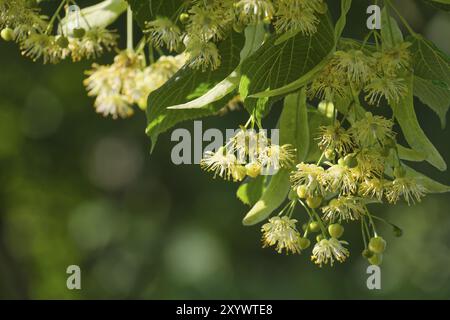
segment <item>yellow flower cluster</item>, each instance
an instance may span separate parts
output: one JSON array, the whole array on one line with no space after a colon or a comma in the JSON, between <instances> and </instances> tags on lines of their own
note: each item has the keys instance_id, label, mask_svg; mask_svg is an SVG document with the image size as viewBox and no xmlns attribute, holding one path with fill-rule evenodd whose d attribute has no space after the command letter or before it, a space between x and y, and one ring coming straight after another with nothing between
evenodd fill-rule
<instances>
[{"instance_id":1,"label":"yellow flower cluster","mask_svg":"<svg viewBox=\"0 0 450 320\"><path fill-rule=\"evenodd\" d=\"M148 36L148 41L153 45L159 47L163 46L172 51L182 50L184 46L191 60L190 67L205 70L209 68L215 69L220 65L221 59L215 42L221 40L233 29L240 32L248 25L254 25L260 23L273 24L277 32L301 32L306 35L310 35L316 32L319 21L318 15L323 14L328 10L324 0L236 0L194 0L186 2L185 9L177 20L171 20L167 17L159 17L152 21L147 21L145 32ZM183 29L178 21L185 25Z\"/></svg>"},{"instance_id":2,"label":"yellow flower cluster","mask_svg":"<svg viewBox=\"0 0 450 320\"><path fill-rule=\"evenodd\" d=\"M87 30L81 29L78 35L72 35L70 36L62 34L56 35L51 34L53 27L53 21L48 22L46 17L42 16L38 9L30 6L31 1L21 0L12 0L10 1L0 0L0 27L8 31L8 38L17 42L20 46L22 54L30 58L34 61L42 59L43 63L57 63L69 57L74 61L78 61L82 59L95 59L105 52L116 48L118 35L111 31L104 28L92 27Z\"/></svg>"},{"instance_id":3,"label":"yellow flower cluster","mask_svg":"<svg viewBox=\"0 0 450 320\"><path fill-rule=\"evenodd\" d=\"M110 115L114 118L126 118L133 114L133 104L137 104L143 109L145 109L148 95L161 86L176 72L181 68L185 61L184 55L174 56L163 56L157 61L148 67L146 67L142 55L129 51L123 51L116 56L112 65L102 65L94 64L92 70L86 72L88 77L84 82L90 96L96 96L95 105L96 111L106 116Z\"/></svg>"},{"instance_id":4,"label":"yellow flower cluster","mask_svg":"<svg viewBox=\"0 0 450 320\"><path fill-rule=\"evenodd\" d=\"M410 43L404 42L391 48L378 51L373 53L367 50L362 49L353 49L345 51L336 51L330 60L327 65L308 87L308 92L311 97L318 97L329 101L333 101L340 97L345 97L351 91L357 92L362 89L366 94L365 98L368 103L372 105L379 105L382 98L391 103L397 102L406 94L407 88L403 74L410 64L410 54L408 50Z\"/></svg>"},{"instance_id":5,"label":"yellow flower cluster","mask_svg":"<svg viewBox=\"0 0 450 320\"><path fill-rule=\"evenodd\" d=\"M254 130L240 129L227 143L216 151L207 151L200 163L202 169L214 172L214 177L219 176L226 180L241 181L247 176L254 178L262 174L266 174L275 172L281 168L288 168L292 166L295 160L295 150L289 145L281 145L273 144L264 131L257 132Z\"/></svg>"},{"instance_id":6,"label":"yellow flower cluster","mask_svg":"<svg viewBox=\"0 0 450 320\"><path fill-rule=\"evenodd\" d=\"M264 246L275 245L278 252L285 250L292 253L299 253L311 245L307 235L313 232L321 232L316 238L316 243L312 250L311 260L321 266L328 263L332 266L335 261L342 262L349 256L349 251L343 246L348 243L339 239L345 231L341 223L360 220L362 225L366 247L364 255L373 264L381 263L382 255L385 248L385 241L376 234L373 218L367 207L367 203L386 200L390 203L395 203L402 197L408 204L420 201L427 191L425 187L404 169L399 160L392 120L367 112L365 115L353 121L346 127L336 119L333 124L319 128L318 146L322 151L322 156L317 163L299 163L291 174L292 193L288 213L283 213L286 209L282 210L276 219L272 218L262 227ZM292 212L297 202L303 205L309 217L309 222L304 228L303 237L296 227L297 220L291 218ZM362 75L355 71L350 77L361 79ZM369 229L373 229L373 237Z\"/></svg>"}]
</instances>

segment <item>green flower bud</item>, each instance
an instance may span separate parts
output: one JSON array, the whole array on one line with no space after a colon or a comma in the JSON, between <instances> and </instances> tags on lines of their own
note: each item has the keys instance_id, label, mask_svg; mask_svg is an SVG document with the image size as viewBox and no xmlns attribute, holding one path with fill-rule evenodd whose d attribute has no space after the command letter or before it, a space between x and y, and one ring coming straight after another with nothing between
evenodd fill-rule
<instances>
[{"instance_id":1,"label":"green flower bud","mask_svg":"<svg viewBox=\"0 0 450 320\"><path fill-rule=\"evenodd\" d=\"M327 159L330 160L334 160L336 155L335 151L333 149L329 148L330 149L326 149L324 154Z\"/></svg>"},{"instance_id":2,"label":"green flower bud","mask_svg":"<svg viewBox=\"0 0 450 320\"><path fill-rule=\"evenodd\" d=\"M318 243L324 239L324 236L321 234L320 234L316 236L316 240Z\"/></svg>"},{"instance_id":3,"label":"green flower bud","mask_svg":"<svg viewBox=\"0 0 450 320\"><path fill-rule=\"evenodd\" d=\"M355 155L346 155L344 159L345 165L349 167L349 168L353 168L357 166L359 164L354 156Z\"/></svg>"},{"instance_id":4,"label":"green flower bud","mask_svg":"<svg viewBox=\"0 0 450 320\"><path fill-rule=\"evenodd\" d=\"M179 18L181 23L185 24L189 22L190 17L189 14L185 13L181 13L183 14L180 14Z\"/></svg>"},{"instance_id":5,"label":"green flower bud","mask_svg":"<svg viewBox=\"0 0 450 320\"><path fill-rule=\"evenodd\" d=\"M386 248L386 241L381 237L377 236L370 239L368 247L371 251L377 254L380 254L384 252Z\"/></svg>"},{"instance_id":6,"label":"green flower bud","mask_svg":"<svg viewBox=\"0 0 450 320\"><path fill-rule=\"evenodd\" d=\"M315 209L319 207L320 207L321 204L323 199L321 196L314 196L312 197L308 197L306 201L307 204L310 208Z\"/></svg>"},{"instance_id":7,"label":"green flower bud","mask_svg":"<svg viewBox=\"0 0 450 320\"><path fill-rule=\"evenodd\" d=\"M308 228L309 226L309 231L314 232L319 232L320 230L320 224L318 222L314 221L313 221L309 224Z\"/></svg>"},{"instance_id":8,"label":"green flower bud","mask_svg":"<svg viewBox=\"0 0 450 320\"><path fill-rule=\"evenodd\" d=\"M0 34L2 39L6 41L12 41L14 38L14 31L10 28L7 27L2 30Z\"/></svg>"},{"instance_id":9,"label":"green flower bud","mask_svg":"<svg viewBox=\"0 0 450 320\"><path fill-rule=\"evenodd\" d=\"M382 264L383 256L382 254L373 254L369 259L368 257L368 262L372 265L376 265L378 266Z\"/></svg>"},{"instance_id":10,"label":"green flower bud","mask_svg":"<svg viewBox=\"0 0 450 320\"><path fill-rule=\"evenodd\" d=\"M308 189L305 185L300 185L296 190L297 194L300 199L305 199L307 197Z\"/></svg>"},{"instance_id":11,"label":"green flower bud","mask_svg":"<svg viewBox=\"0 0 450 320\"><path fill-rule=\"evenodd\" d=\"M83 38L86 33L86 30L83 28L74 28L73 31L73 35L74 37L79 39Z\"/></svg>"},{"instance_id":12,"label":"green flower bud","mask_svg":"<svg viewBox=\"0 0 450 320\"><path fill-rule=\"evenodd\" d=\"M69 41L67 37L63 36L58 36L56 40L56 44L60 47L63 48L67 48L69 44Z\"/></svg>"},{"instance_id":13,"label":"green flower bud","mask_svg":"<svg viewBox=\"0 0 450 320\"><path fill-rule=\"evenodd\" d=\"M328 226L328 231L331 237L338 239L339 238L343 235L344 231L344 227L341 225L337 223L336 223Z\"/></svg>"},{"instance_id":14,"label":"green flower bud","mask_svg":"<svg viewBox=\"0 0 450 320\"><path fill-rule=\"evenodd\" d=\"M362 252L362 256L367 259L371 258L374 254L373 252L368 249L364 249Z\"/></svg>"},{"instance_id":15,"label":"green flower bud","mask_svg":"<svg viewBox=\"0 0 450 320\"><path fill-rule=\"evenodd\" d=\"M397 226L394 226L393 229L394 235L397 237L401 237L403 234L403 230Z\"/></svg>"},{"instance_id":16,"label":"green flower bud","mask_svg":"<svg viewBox=\"0 0 450 320\"><path fill-rule=\"evenodd\" d=\"M306 249L310 246L310 242L311 243L309 239L305 238L300 238L299 241L299 245L302 250Z\"/></svg>"}]
</instances>

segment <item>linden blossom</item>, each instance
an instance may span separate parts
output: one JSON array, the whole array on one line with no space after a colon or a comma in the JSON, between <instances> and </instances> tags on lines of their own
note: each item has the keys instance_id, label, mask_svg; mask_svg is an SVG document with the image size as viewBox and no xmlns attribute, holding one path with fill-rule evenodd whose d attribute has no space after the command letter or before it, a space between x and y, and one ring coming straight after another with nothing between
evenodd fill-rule
<instances>
[{"instance_id":1,"label":"linden blossom","mask_svg":"<svg viewBox=\"0 0 450 320\"><path fill-rule=\"evenodd\" d=\"M200 164L205 152L209 151L218 150L224 145L224 141L230 141L233 137L237 137L240 132L243 132L242 129L226 129L225 136L218 128L211 128L203 132L202 121L194 121L194 130L192 135L190 131L183 128L179 128L173 131L171 135L171 141L179 142L172 148L171 156L172 162L177 165L184 164ZM278 145L279 137L279 129L270 129L270 140L272 144ZM267 145L267 142L258 137L255 143ZM246 131L246 135L250 135L256 133L256 131L250 129ZM268 130L258 130L258 132L263 132L266 137ZM204 149L203 147L203 142L210 142ZM236 142L245 146L245 142L238 141Z\"/></svg>"},{"instance_id":2,"label":"linden blossom","mask_svg":"<svg viewBox=\"0 0 450 320\"><path fill-rule=\"evenodd\" d=\"M182 304L184 305L182 306L177 307L176 315L203 315L204 318L208 317L211 307L192 307L186 305L186 304Z\"/></svg>"}]
</instances>

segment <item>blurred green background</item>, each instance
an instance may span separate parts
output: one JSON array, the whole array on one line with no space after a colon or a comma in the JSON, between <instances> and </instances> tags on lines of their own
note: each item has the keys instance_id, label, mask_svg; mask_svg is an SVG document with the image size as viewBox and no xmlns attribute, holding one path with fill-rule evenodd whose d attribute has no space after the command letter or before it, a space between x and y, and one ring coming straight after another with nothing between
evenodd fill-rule
<instances>
[{"instance_id":1,"label":"blurred green background","mask_svg":"<svg viewBox=\"0 0 450 320\"><path fill-rule=\"evenodd\" d=\"M149 153L149 141L145 135L145 115L139 112L129 120L110 120L96 114L82 84L84 70L89 68L91 62L44 65L22 58L16 44L0 42L0 298L19 299L104 299L108 298L173 299L221 298L230 299L336 299L383 298L450 299L450 234L449 195L431 195L415 206L399 205L395 207L372 205L373 211L404 228L403 238L395 238L389 228L380 225L388 247L382 267L382 290L369 291L366 286L367 262L358 254L362 249L358 223L347 228L345 239L351 243L352 255L346 263L320 269L310 262L308 252L298 256L277 255L273 250L260 248L260 227L242 227L241 220L247 208L234 197L238 185L212 179L195 165L174 166L170 159L170 151L175 143L170 141L170 132L161 136L153 155ZM396 2L416 30L430 38L445 52L450 52L448 37L450 22L449 16L419 2L408 0ZM423 128L450 164L449 127L441 130L438 118L429 108L416 101L416 109ZM360 37L365 31L367 1L355 1L345 34ZM203 127L232 128L246 121L244 111L219 118L204 119ZM82 290L69 291L66 287L66 267L73 264L80 265L82 272ZM450 184L450 172L441 173L425 164L414 166L443 183ZM274 109L266 124L273 123L280 110ZM330 7L336 17L338 1ZM101 58L104 63L112 60L111 54ZM297 210L299 221L304 222L304 214ZM122 18L115 26L120 29L124 22ZM192 123L184 123L183 127L192 128ZM79 1L83 6L94 1Z\"/></svg>"}]
</instances>

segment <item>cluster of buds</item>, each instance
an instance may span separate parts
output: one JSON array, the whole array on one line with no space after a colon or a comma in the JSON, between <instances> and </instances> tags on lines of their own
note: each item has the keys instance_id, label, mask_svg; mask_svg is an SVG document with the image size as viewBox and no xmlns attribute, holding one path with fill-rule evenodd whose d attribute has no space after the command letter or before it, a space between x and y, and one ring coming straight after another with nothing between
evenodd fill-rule
<instances>
[{"instance_id":1,"label":"cluster of buds","mask_svg":"<svg viewBox=\"0 0 450 320\"><path fill-rule=\"evenodd\" d=\"M241 0L237 1L231 0L192 0L186 2L183 13L176 20L172 20L167 17L159 17L155 20L147 22L145 32L149 35L148 40L156 47L164 47L171 51L178 51L186 50L190 58L190 66L197 69L217 68L222 63L216 43L226 37L231 30L242 32L246 26L261 23L268 25L272 24L277 32L301 32L306 35L310 35L316 32L319 21L318 15L323 14L328 10L324 0Z\"/></svg>"},{"instance_id":2,"label":"cluster of buds","mask_svg":"<svg viewBox=\"0 0 450 320\"><path fill-rule=\"evenodd\" d=\"M345 51L336 51L320 74L309 86L308 91L310 97L316 97L330 101L346 96L350 92L355 92L364 91L366 101L372 105L378 105L383 97L389 103L396 103L407 93L407 85L404 76L404 72L409 68L411 56L408 49L411 44L407 42L404 42L389 48L384 48L380 51L372 52L363 48L359 49L352 49Z\"/></svg>"},{"instance_id":3,"label":"cluster of buds","mask_svg":"<svg viewBox=\"0 0 450 320\"><path fill-rule=\"evenodd\" d=\"M241 181L246 177L255 178L260 175L270 175L275 173L281 168L289 168L294 164L295 158L295 149L290 145L280 145L273 143L264 130L258 131L243 128L238 130L238 132L216 151L206 151L204 157L201 161L200 165L204 170L214 172L214 177L219 176L226 180Z\"/></svg>"},{"instance_id":4,"label":"cluster of buds","mask_svg":"<svg viewBox=\"0 0 450 320\"><path fill-rule=\"evenodd\" d=\"M81 28L75 28L68 34L61 29L58 34L52 34L54 18L49 21L46 17L41 15L38 9L32 6L29 1L23 0L16 0L8 1L0 0L0 27L2 27L1 36L5 41L16 41L20 46L22 54L30 58L34 61L42 59L43 63L57 63L70 57L73 61L78 61L82 59L95 59L105 52L116 48L118 36L112 31L99 27L91 27L87 29ZM55 12L54 17L58 17L60 12Z\"/></svg>"},{"instance_id":5,"label":"cluster of buds","mask_svg":"<svg viewBox=\"0 0 450 320\"><path fill-rule=\"evenodd\" d=\"M394 121L367 112L363 117L354 121L346 128L337 119L333 124L319 128L318 145L323 154L317 163L299 163L291 174L292 193L290 197L291 201L286 208L281 211L278 217L272 218L262 227L264 246L275 246L279 253L285 248L287 252L298 253L312 245L307 235L319 231L311 258L317 265L344 261L349 255L349 251L343 246L348 243L340 239L344 232L343 222L361 221L365 247L362 255L372 264L380 264L386 245L385 240L377 234L374 219L384 220L370 214L367 204L373 202L386 202L394 204L402 197L408 204L419 202L428 190L402 166L399 158L393 130ZM308 221L303 228L303 237L296 226L297 220L291 218L296 203L300 203L307 213ZM397 226L391 224L397 236L402 232Z\"/></svg>"}]
</instances>

